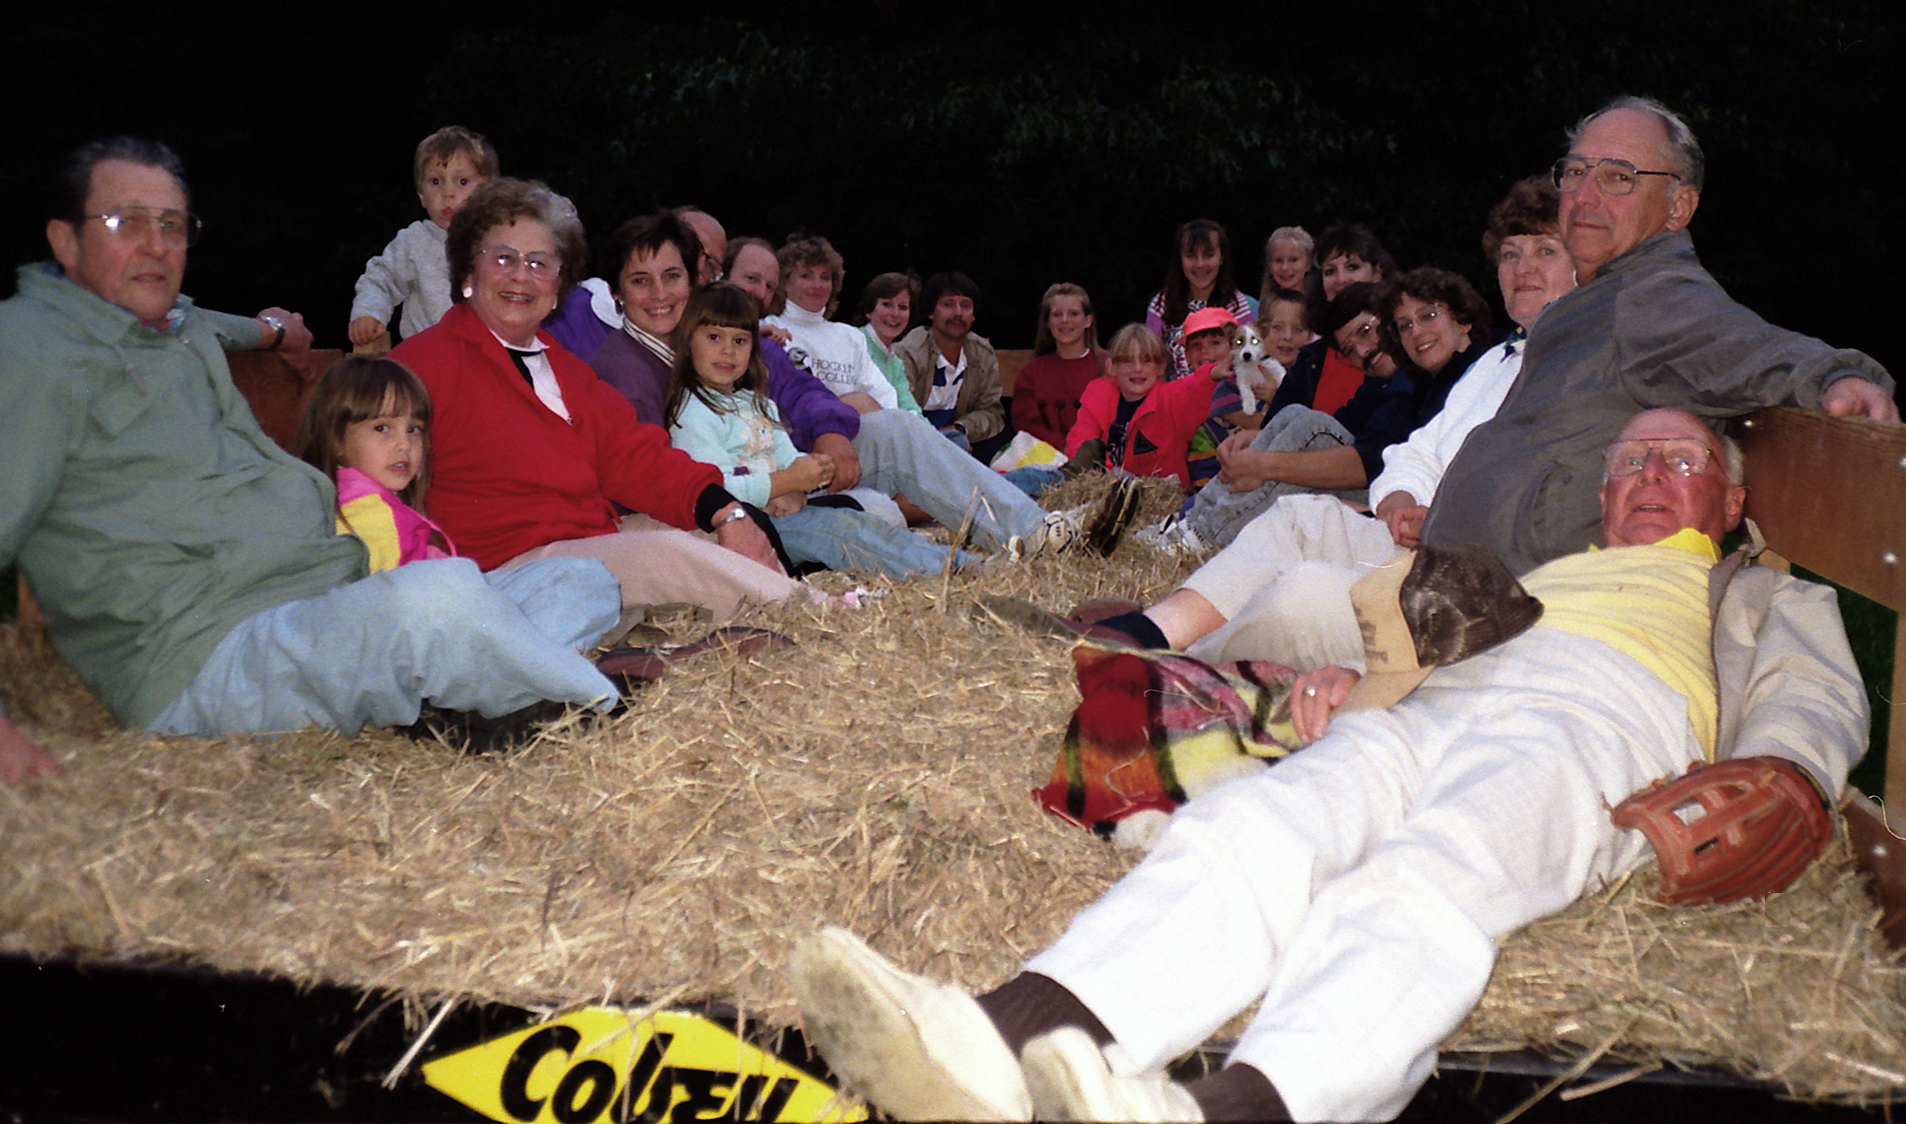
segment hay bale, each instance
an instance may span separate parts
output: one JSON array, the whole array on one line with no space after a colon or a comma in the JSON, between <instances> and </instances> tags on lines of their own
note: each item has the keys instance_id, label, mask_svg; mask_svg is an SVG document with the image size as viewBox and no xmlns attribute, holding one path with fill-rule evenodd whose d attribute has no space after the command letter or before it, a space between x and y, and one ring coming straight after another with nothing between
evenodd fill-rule
<instances>
[{"instance_id":1,"label":"hay bale","mask_svg":"<svg viewBox=\"0 0 1906 1124\"><path fill-rule=\"evenodd\" d=\"M1605 1059L1638 1067L1716 1067L1780 1086L1801 1099L1865 1104L1906 1099L1906 963L1886 948L1877 931L1877 913L1843 838L1789 890L1762 901L1703 907L1662 905L1652 897L1660 879L1653 866L1507 938L1484 999L1446 1045L1452 1049L1482 1051L1532 1047L1570 1056L1605 1050Z\"/></svg>"},{"instance_id":2,"label":"hay bale","mask_svg":"<svg viewBox=\"0 0 1906 1124\"><path fill-rule=\"evenodd\" d=\"M859 612L769 606L745 618L794 637L797 648L752 657L715 652L680 665L614 721L569 720L514 756L475 759L377 730L352 740L314 731L265 738L177 739L117 730L56 660L36 631L0 628L0 670L14 714L67 768L29 786L0 789L0 857L13 875L0 890L0 949L42 955L66 951L117 958L184 957L222 969L271 971L293 979L540 1006L643 997L722 1000L781 1019L791 1015L779 965L792 941L828 922L907 945L917 967L980 985L1002 979L1120 873L1126 861L1091 837L1037 812L1028 791L1047 776L1075 696L1064 645L1020 633L972 611L980 590L1035 598L1059 606L1104 597L1147 599L1168 590L1192 565L1127 544L1111 559L1050 558L903 584Z\"/></svg>"},{"instance_id":3,"label":"hay bale","mask_svg":"<svg viewBox=\"0 0 1906 1124\"><path fill-rule=\"evenodd\" d=\"M545 1008L603 1001L727 1001L774 1024L794 1017L781 968L791 944L823 924L844 924L916 969L978 988L1001 981L1125 870L1127 858L1037 810L1027 791L1046 779L1076 696L1064 644L1029 636L972 611L982 591L1058 607L1107 598L1155 600L1196 565L1127 542L1110 559L1044 558L900 584L859 612L767 607L743 619L790 635L797 648L747 657L717 652L680 665L614 721L566 720L516 755L475 759L379 730L351 740L318 731L264 738L167 738L116 730L33 625L0 627L0 677L12 715L65 765L65 772L0 791L0 949L24 954L186 959L218 968L398 992L419 1005L443 995ZM1804 1099L1867 1101L1897 1094L1906 1070L1902 969L1873 937L1873 917L1842 853L1764 905L1695 910L1654 905L1642 877L1509 938L1488 995L1450 1047L1594 1049L1641 1064L1713 1064L1780 1083ZM1160 519L1176 502L1169 486L1146 488L1142 519ZM1090 502L1105 484L1089 477L1053 498L1052 507ZM685 639L701 627L691 619L665 622ZM816 580L838 591L855 582L835 573Z\"/></svg>"}]
</instances>

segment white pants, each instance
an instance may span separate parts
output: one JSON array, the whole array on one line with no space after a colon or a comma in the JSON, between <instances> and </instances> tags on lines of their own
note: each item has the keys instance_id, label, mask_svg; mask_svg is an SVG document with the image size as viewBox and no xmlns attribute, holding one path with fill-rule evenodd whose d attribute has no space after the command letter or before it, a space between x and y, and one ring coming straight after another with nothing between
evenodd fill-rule
<instances>
[{"instance_id":1,"label":"white pants","mask_svg":"<svg viewBox=\"0 0 1906 1124\"><path fill-rule=\"evenodd\" d=\"M1382 521L1358 513L1329 495L1286 496L1244 527L1232 544L1208 560L1183 586L1200 594L1227 618L1226 624L1187 647L1189 654L1208 661L1269 660L1305 670L1330 664L1363 668L1362 637L1349 602L1349 588L1370 569L1392 560L1399 551Z\"/></svg>"},{"instance_id":2,"label":"white pants","mask_svg":"<svg viewBox=\"0 0 1906 1124\"><path fill-rule=\"evenodd\" d=\"M1059 942L1026 965L1072 990L1116 1037L1115 1063L1132 1072L1156 1071L1262 997L1262 1006L1231 1056L1266 1073L1298 1120L1361 1120L1394 1117L1428 1077L1437 1047L1481 998L1503 933L1566 907L1586 890L1635 867L1649 853L1644 837L1613 828L1605 806L1700 756L1682 698L1628 656L1583 637L1538 627L1493 651L1438 671L1397 708L1340 717L1325 738L1264 771L1195 798L1173 815L1156 851L1070 926Z\"/></svg>"},{"instance_id":3,"label":"white pants","mask_svg":"<svg viewBox=\"0 0 1906 1124\"><path fill-rule=\"evenodd\" d=\"M733 616L745 604L766 604L797 596L820 600L822 593L721 545L711 533L681 531L640 512L623 516L615 533L549 543L504 562L498 571L552 558L594 559L604 564L620 585L622 604L627 607L684 603L707 607L718 620Z\"/></svg>"}]
</instances>

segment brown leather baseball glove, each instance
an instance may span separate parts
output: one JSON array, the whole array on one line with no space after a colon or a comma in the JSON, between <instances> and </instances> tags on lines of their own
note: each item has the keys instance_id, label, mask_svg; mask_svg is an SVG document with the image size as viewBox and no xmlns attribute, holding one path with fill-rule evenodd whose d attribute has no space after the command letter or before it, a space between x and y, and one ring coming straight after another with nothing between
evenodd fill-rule
<instances>
[{"instance_id":1,"label":"brown leather baseball glove","mask_svg":"<svg viewBox=\"0 0 1906 1124\"><path fill-rule=\"evenodd\" d=\"M1764 896L1788 887L1825 848L1833 833L1833 821L1817 787L1798 766L1782 758L1762 756L1695 764L1680 778L1660 781L1633 794L1611 811L1615 826L1643 831L1655 851L1662 872L1658 899L1667 903L1717 903Z\"/></svg>"}]
</instances>

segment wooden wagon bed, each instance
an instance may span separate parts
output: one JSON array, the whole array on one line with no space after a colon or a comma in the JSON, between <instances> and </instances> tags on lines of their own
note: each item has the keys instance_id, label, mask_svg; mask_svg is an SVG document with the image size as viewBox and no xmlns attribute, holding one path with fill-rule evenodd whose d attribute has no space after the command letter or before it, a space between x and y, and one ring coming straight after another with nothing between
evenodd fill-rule
<instances>
[{"instance_id":1,"label":"wooden wagon bed","mask_svg":"<svg viewBox=\"0 0 1906 1124\"><path fill-rule=\"evenodd\" d=\"M1027 789L1044 781L1075 695L1064 647L974 612L980 590L1062 605L1101 597L1156 598L1192 567L1127 544L1108 561L1044 560L988 573L906 583L857 614L770 607L748 618L792 636L798 647L772 658L714 654L680 666L616 721L568 724L510 758L468 758L384 732L202 740L117 732L27 623L0 628L0 681L12 714L56 752L67 772L24 788L0 789L0 991L29 1016L38 1048L0 1052L0 1108L33 1117L472 1118L472 1111L423 1086L420 1065L563 1009L597 1002L731 1008L765 1033L794 1021L780 967L792 942L825 922L847 925L915 968L978 987L1001 980L1127 867L1125 855L1034 810ZM1714 1119L1773 1118L1787 1089L1813 1100L1876 1103L1906 1085L1906 974L1883 948L1845 852L1811 872L1803 889L1751 907L1670 911L1646 899L1647 873L1510 939L1485 1004L1449 1044L1444 1074L1410 1112L1420 1119L1489 1119L1553 1079L1623 1085L1584 1101L1546 1100L1538 1116L1611 1115L1623 1104L1705 1106ZM1768 410L1748 428L1751 510L1781 553L1896 610L1906 599L1898 564L1906 505L1906 430ZM263 357L241 357L236 374L266 420L297 387ZM1893 710L1888 793L1906 794L1906 730ZM137 1098L114 1100L86 1066L136 1076ZM547 1094L568 1071L553 1062L535 1078ZM680 637L701 627L681 616L659 622ZM1681 1072L1727 1065L1730 1080Z\"/></svg>"}]
</instances>

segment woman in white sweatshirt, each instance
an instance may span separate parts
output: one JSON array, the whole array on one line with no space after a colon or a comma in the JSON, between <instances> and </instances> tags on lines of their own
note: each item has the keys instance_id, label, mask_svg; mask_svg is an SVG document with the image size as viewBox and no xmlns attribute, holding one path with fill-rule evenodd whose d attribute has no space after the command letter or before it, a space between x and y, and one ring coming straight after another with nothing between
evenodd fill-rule
<instances>
[{"instance_id":1,"label":"woman in white sweatshirt","mask_svg":"<svg viewBox=\"0 0 1906 1124\"><path fill-rule=\"evenodd\" d=\"M778 253L781 281L778 295L783 308L764 322L789 332L787 350L790 358L863 414L898 407L898 396L869 351L864 335L856 328L826 318L836 305L844 277L843 259L823 237L791 239Z\"/></svg>"}]
</instances>

